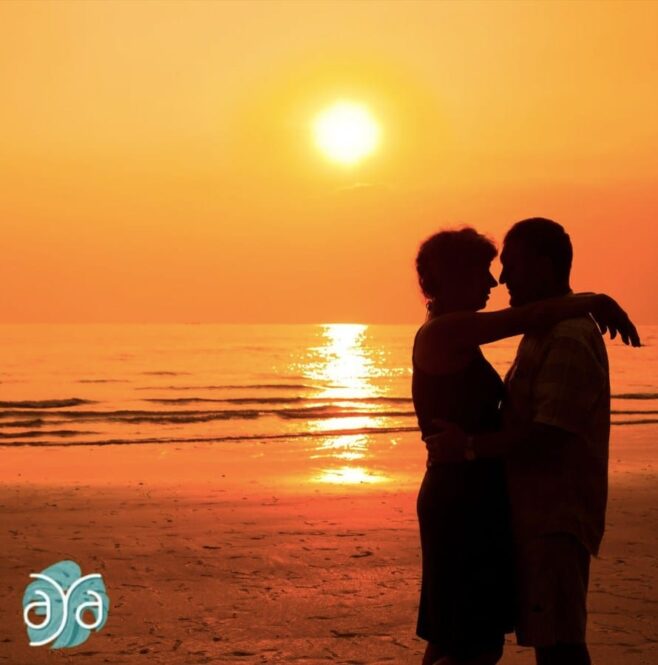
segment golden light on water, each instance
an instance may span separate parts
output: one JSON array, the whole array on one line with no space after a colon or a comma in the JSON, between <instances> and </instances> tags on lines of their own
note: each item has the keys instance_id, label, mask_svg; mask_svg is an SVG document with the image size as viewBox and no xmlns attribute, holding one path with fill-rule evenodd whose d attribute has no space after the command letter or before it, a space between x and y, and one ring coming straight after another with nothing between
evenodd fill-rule
<instances>
[{"instance_id":1,"label":"golden light on water","mask_svg":"<svg viewBox=\"0 0 658 665\"><path fill-rule=\"evenodd\" d=\"M364 398L376 396L378 392L369 379L374 370L372 360L367 356L364 344L367 325L357 324L329 324L323 327L324 344L316 349L320 357L317 364L307 369L307 376L328 386L316 396L323 398Z\"/></svg>"},{"instance_id":2,"label":"golden light on water","mask_svg":"<svg viewBox=\"0 0 658 665\"><path fill-rule=\"evenodd\" d=\"M312 482L352 485L366 483L370 484L388 481L388 477L362 466L367 462L371 437L362 430L383 426L383 420L378 414L377 407L360 400L379 396L380 392L371 380L377 370L367 352L366 339L368 325L352 324L330 324L323 327L323 344L313 350L319 357L317 362L306 367L306 376L326 385L315 397L325 399L328 406L332 406L332 399L344 399L354 398L355 402L345 401L337 402L346 410L372 410L372 414L324 418L312 422L312 427L318 431L334 432L354 430L353 434L329 434L323 439L310 459L331 459L342 462L343 466L326 468L312 478ZM344 464L360 460L361 467L354 467Z\"/></svg>"},{"instance_id":3,"label":"golden light on water","mask_svg":"<svg viewBox=\"0 0 658 665\"><path fill-rule=\"evenodd\" d=\"M348 467L346 466L341 468L328 470L324 471L316 480L320 482L336 484L360 484L364 483L373 484L383 482L387 480L384 476L377 475L366 469L361 467Z\"/></svg>"},{"instance_id":4,"label":"golden light on water","mask_svg":"<svg viewBox=\"0 0 658 665\"><path fill-rule=\"evenodd\" d=\"M361 434L355 434L353 435L343 435L327 436L317 448L317 453L309 457L312 459L319 459L327 457L331 457L337 459L349 460L362 459L366 456L368 440L367 435ZM329 430L333 428L323 426L318 429ZM349 424L341 423L343 428L349 427Z\"/></svg>"},{"instance_id":5,"label":"golden light on water","mask_svg":"<svg viewBox=\"0 0 658 665\"><path fill-rule=\"evenodd\" d=\"M315 120L313 124L313 132L316 144L326 157L335 162L346 165L352 165L357 163L374 152L379 145L381 132L379 125L367 107L358 103L347 101L338 101L321 113Z\"/></svg>"}]
</instances>

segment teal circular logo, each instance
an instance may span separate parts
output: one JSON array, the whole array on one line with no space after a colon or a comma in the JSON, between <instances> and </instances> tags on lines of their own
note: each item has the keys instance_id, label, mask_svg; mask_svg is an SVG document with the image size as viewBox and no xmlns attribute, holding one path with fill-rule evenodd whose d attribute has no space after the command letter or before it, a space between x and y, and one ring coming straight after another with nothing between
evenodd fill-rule
<instances>
[{"instance_id":1,"label":"teal circular logo","mask_svg":"<svg viewBox=\"0 0 658 665\"><path fill-rule=\"evenodd\" d=\"M40 573L33 573L29 576L34 579L27 587L23 596L23 615L31 646L41 646L51 643L53 649L74 647L83 643L87 640L92 630L98 631L106 624L109 608L109 598L101 575L96 573L82 576L79 564L65 559L45 569ZM40 621L33 621L30 617L30 612L44 619ZM85 612L93 617L92 621L85 620Z\"/></svg>"}]
</instances>

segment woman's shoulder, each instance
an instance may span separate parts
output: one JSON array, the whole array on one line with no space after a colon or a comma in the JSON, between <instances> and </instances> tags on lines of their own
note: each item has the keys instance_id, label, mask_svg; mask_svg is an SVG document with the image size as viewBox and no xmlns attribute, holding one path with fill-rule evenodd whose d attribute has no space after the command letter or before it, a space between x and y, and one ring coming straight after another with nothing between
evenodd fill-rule
<instances>
[{"instance_id":1,"label":"woman's shoulder","mask_svg":"<svg viewBox=\"0 0 658 665\"><path fill-rule=\"evenodd\" d=\"M450 314L439 314L427 319L417 330L415 336L415 342L424 343L429 343L444 342L444 346L449 345L449 337L448 333L449 329L446 324L450 319Z\"/></svg>"},{"instance_id":2,"label":"woman's shoulder","mask_svg":"<svg viewBox=\"0 0 658 665\"><path fill-rule=\"evenodd\" d=\"M430 339L431 335L436 325L434 322L437 318L433 318L424 322L418 327L414 336L412 355L414 362L418 356L424 356L428 348L431 347L436 348L435 340Z\"/></svg>"},{"instance_id":3,"label":"woman's shoulder","mask_svg":"<svg viewBox=\"0 0 658 665\"><path fill-rule=\"evenodd\" d=\"M479 347L468 349L463 348L457 349L447 341L432 333L436 331L437 321L442 317L435 317L419 327L415 335L412 356L413 366L426 374L433 375L445 375L454 374L466 368L480 352Z\"/></svg>"}]
</instances>

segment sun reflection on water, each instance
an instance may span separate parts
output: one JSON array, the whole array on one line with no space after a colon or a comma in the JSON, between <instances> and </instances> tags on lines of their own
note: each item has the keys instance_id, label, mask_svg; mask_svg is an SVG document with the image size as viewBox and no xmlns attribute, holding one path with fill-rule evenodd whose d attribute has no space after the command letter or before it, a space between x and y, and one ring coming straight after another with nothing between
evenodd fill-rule
<instances>
[{"instance_id":1,"label":"sun reflection on water","mask_svg":"<svg viewBox=\"0 0 658 665\"><path fill-rule=\"evenodd\" d=\"M359 484L364 483L373 484L383 482L389 479L383 476L375 474L364 468L343 466L345 467L324 470L321 474L314 479L318 482L337 484Z\"/></svg>"},{"instance_id":2,"label":"sun reflection on water","mask_svg":"<svg viewBox=\"0 0 658 665\"><path fill-rule=\"evenodd\" d=\"M368 439L366 435L358 434L356 435L347 435L329 436L322 440L317 449L317 453L310 456L311 459L322 459L326 457L349 460L362 459L366 456Z\"/></svg>"},{"instance_id":3,"label":"sun reflection on water","mask_svg":"<svg viewBox=\"0 0 658 665\"><path fill-rule=\"evenodd\" d=\"M368 356L365 344L365 337L368 326L360 324L328 324L323 326L323 345L314 349L320 358L307 368L307 376L325 385L316 397L327 398L364 398L376 396L378 392L369 380L374 373L373 360Z\"/></svg>"},{"instance_id":4,"label":"sun reflection on water","mask_svg":"<svg viewBox=\"0 0 658 665\"><path fill-rule=\"evenodd\" d=\"M327 400L327 404L334 407L338 406L349 410L372 411L373 415L364 415L327 418L313 421L311 425L316 431L354 430L354 434L332 435L319 439L320 442L310 459L332 459L344 465L339 467L333 466L322 469L320 473L312 478L313 482L348 485L385 482L387 477L363 466L369 455L370 438L363 430L380 427L383 421L377 416L378 408L376 404L366 403L361 400L376 398L383 393L371 382L377 372L366 345L367 325L351 324L326 324L322 331L323 345L313 349L318 359L305 367L306 376L323 386L313 397ZM357 460L361 463L360 467L346 466L344 462L352 462ZM342 400L353 398L354 402L331 402L338 398Z\"/></svg>"}]
</instances>

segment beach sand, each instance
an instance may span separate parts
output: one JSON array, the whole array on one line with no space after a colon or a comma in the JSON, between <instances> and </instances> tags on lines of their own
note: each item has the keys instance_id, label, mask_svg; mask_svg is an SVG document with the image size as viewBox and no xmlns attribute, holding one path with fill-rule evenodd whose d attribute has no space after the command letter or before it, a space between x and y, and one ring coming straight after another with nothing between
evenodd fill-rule
<instances>
[{"instance_id":1,"label":"beach sand","mask_svg":"<svg viewBox=\"0 0 658 665\"><path fill-rule=\"evenodd\" d=\"M420 578L420 554L415 511L416 492L425 462L415 435L400 436L394 451L381 440L382 458L391 472L387 482L346 485L310 481L317 464L295 450L255 444L197 445L172 449L159 445L64 448L3 448L0 492L2 563L0 570L0 663L35 665L52 662L109 663L342 663L347 664L420 663L425 643L414 635ZM613 428L608 526L600 557L592 563L589 638L594 664L650 665L658 662L658 494L652 444L655 427ZM30 574L63 559L74 559L85 573L102 573L111 602L107 626L74 649L29 648L20 602ZM532 651L517 647L510 638L502 663L509 665L533 664Z\"/></svg>"}]
</instances>

